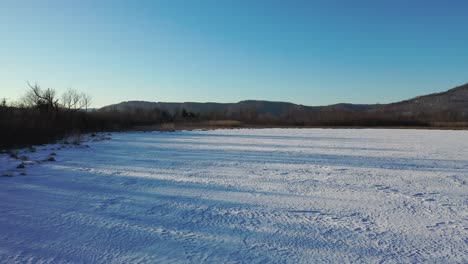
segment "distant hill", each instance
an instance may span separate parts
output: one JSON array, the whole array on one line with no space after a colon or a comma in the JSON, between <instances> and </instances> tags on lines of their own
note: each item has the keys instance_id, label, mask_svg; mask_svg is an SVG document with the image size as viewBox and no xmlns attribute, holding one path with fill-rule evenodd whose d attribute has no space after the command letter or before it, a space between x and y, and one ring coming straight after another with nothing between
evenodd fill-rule
<instances>
[{"instance_id":1,"label":"distant hill","mask_svg":"<svg viewBox=\"0 0 468 264\"><path fill-rule=\"evenodd\" d=\"M444 92L426 95L399 102L387 104L346 104L346 103L324 106L307 106L295 104L287 102L279 102L255 100L248 100L235 103L215 103L211 102L205 103L188 102L180 103L133 101L123 102L101 108L100 111L127 111L137 109L143 109L147 110L156 109L164 110L172 114L174 114L183 110L199 114L221 113L227 116L231 116L239 113L251 111L258 115L266 115L272 117L286 116L290 115L301 116L305 119L325 119L333 114L335 117L344 114L379 115L380 116L419 119L442 121L446 121L447 116L457 116L457 120L460 119L468 120L468 83Z\"/></svg>"},{"instance_id":2,"label":"distant hill","mask_svg":"<svg viewBox=\"0 0 468 264\"><path fill-rule=\"evenodd\" d=\"M312 107L303 106L285 102L278 102L254 100L247 100L236 103L210 103L212 102L204 103L189 102L179 103L158 102L134 101L123 102L107 106L100 109L102 111L126 111L138 108L143 109L153 109L155 108L167 111L173 114L174 113L183 109L190 112L199 113L219 112L234 113L243 110L249 110L254 109L259 113L267 113L275 115L279 115L291 109L312 109Z\"/></svg>"},{"instance_id":3,"label":"distant hill","mask_svg":"<svg viewBox=\"0 0 468 264\"><path fill-rule=\"evenodd\" d=\"M468 116L468 84L460 86L444 92L421 96L411 99L395 103L388 104L380 106L382 111L395 111L410 115L416 113L427 113L425 114L449 111L460 113L464 116Z\"/></svg>"}]
</instances>

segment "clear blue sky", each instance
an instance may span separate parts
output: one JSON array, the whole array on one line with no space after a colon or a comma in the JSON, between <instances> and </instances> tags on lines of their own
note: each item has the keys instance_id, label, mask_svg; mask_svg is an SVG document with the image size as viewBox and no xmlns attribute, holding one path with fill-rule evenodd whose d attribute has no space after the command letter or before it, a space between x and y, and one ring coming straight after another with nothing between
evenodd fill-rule
<instances>
[{"instance_id":1,"label":"clear blue sky","mask_svg":"<svg viewBox=\"0 0 468 264\"><path fill-rule=\"evenodd\" d=\"M422 94L440 91L468 82L468 1L372 0L362 1L334 0L312 1L238 0L94 1L0 0L0 97L16 99L26 90L26 81L36 82L42 86L64 90L71 87L93 95L94 107L127 100L168 101L231 102L247 99L286 101L309 105L321 105L341 102L362 103L391 102Z\"/></svg>"}]
</instances>

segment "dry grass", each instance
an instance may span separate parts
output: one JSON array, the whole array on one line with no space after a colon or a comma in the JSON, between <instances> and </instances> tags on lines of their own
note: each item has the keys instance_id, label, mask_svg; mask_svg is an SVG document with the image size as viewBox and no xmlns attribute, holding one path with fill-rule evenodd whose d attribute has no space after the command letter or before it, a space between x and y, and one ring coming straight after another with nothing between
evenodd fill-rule
<instances>
[{"instance_id":1,"label":"dry grass","mask_svg":"<svg viewBox=\"0 0 468 264\"><path fill-rule=\"evenodd\" d=\"M431 122L430 125L431 127L444 128L468 128L468 122Z\"/></svg>"},{"instance_id":2,"label":"dry grass","mask_svg":"<svg viewBox=\"0 0 468 264\"><path fill-rule=\"evenodd\" d=\"M175 124L173 123L162 123L159 128L160 131L175 131Z\"/></svg>"},{"instance_id":3,"label":"dry grass","mask_svg":"<svg viewBox=\"0 0 468 264\"><path fill-rule=\"evenodd\" d=\"M235 120L212 120L208 121L208 126L219 127L239 127L243 124L239 121Z\"/></svg>"}]
</instances>

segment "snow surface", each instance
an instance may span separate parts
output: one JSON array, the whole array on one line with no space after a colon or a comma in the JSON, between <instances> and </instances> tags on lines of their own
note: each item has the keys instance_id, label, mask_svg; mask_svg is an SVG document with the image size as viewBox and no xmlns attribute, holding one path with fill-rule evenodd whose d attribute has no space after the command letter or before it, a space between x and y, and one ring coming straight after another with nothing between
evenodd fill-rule
<instances>
[{"instance_id":1,"label":"snow surface","mask_svg":"<svg viewBox=\"0 0 468 264\"><path fill-rule=\"evenodd\" d=\"M468 131L299 129L246 129L240 130L189 131L170 133L115 133L110 140L85 142L88 146L49 145L40 147L33 153L24 150L19 154L30 156L25 169L15 169L20 162L4 154L0 156L0 174L13 177L0 177L0 261L6 263L198 263L202 262L221 263L306 263L329 262L404 263L409 262L468 263ZM55 162L43 162L53 151L57 153Z\"/></svg>"}]
</instances>

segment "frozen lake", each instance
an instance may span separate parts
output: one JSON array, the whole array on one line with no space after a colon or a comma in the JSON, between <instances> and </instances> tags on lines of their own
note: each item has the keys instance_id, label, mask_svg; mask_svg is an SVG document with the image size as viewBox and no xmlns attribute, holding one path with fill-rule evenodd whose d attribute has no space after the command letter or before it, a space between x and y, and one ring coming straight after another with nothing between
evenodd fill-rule
<instances>
[{"instance_id":1,"label":"frozen lake","mask_svg":"<svg viewBox=\"0 0 468 264\"><path fill-rule=\"evenodd\" d=\"M84 143L90 147L74 147L55 145L39 147L35 153L24 152L31 160L26 167L27 176L18 175L23 170L15 168L20 162L4 155L0 157L0 173L10 172L14 177L0 177L0 262L11 263L153 263L157 262L196 263L204 262L221 263L285 263L342 262L390 263L417 262L468 263L468 131L389 130L355 129L246 129L242 130L193 131L169 133L115 133L110 140ZM56 162L29 163L47 158L52 151L56 153Z\"/></svg>"}]
</instances>

